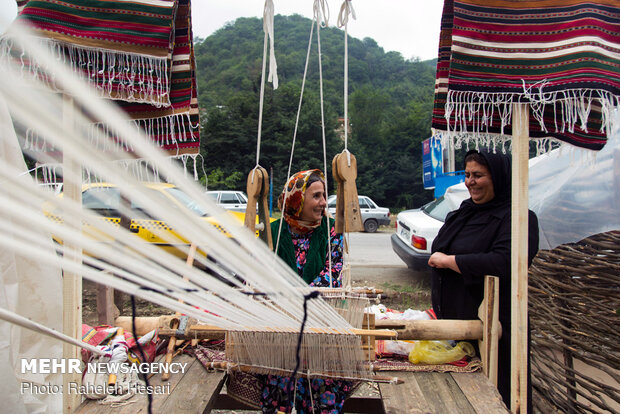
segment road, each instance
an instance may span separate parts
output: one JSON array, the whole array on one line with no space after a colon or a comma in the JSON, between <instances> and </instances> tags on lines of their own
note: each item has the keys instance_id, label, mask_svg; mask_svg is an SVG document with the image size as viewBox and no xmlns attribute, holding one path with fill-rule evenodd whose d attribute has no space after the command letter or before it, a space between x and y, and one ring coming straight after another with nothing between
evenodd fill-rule
<instances>
[{"instance_id":1,"label":"road","mask_svg":"<svg viewBox=\"0 0 620 414\"><path fill-rule=\"evenodd\" d=\"M392 250L390 238L394 231L393 228L382 227L375 233L352 233L348 235L349 251L349 260L351 264L352 283L359 285L379 286L385 282L404 286L409 285L428 284L428 275L408 269L402 260Z\"/></svg>"}]
</instances>

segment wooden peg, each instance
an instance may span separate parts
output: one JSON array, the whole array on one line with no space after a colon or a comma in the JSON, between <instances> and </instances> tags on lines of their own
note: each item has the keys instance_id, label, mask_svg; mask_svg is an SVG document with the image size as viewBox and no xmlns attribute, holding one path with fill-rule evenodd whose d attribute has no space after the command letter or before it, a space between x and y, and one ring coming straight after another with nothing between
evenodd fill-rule
<instances>
[{"instance_id":1,"label":"wooden peg","mask_svg":"<svg viewBox=\"0 0 620 414\"><path fill-rule=\"evenodd\" d=\"M245 220L244 225L254 232L256 227L257 204L261 194L263 181L262 172L261 168L256 167L248 174L246 188L247 189L248 201L245 214Z\"/></svg>"},{"instance_id":2,"label":"wooden peg","mask_svg":"<svg viewBox=\"0 0 620 414\"><path fill-rule=\"evenodd\" d=\"M355 156L347 151L343 151L337 158L337 169L338 173L343 180L344 206L344 219L346 232L355 232L362 231L363 227L357 189L355 181L357 177L357 164Z\"/></svg>"},{"instance_id":3,"label":"wooden peg","mask_svg":"<svg viewBox=\"0 0 620 414\"><path fill-rule=\"evenodd\" d=\"M269 177L268 173L263 167L257 166L248 174L247 183L248 204L246 209L245 220L245 226L254 231L258 230L258 237L262 239L272 250L273 246L270 224L270 220L268 204L269 184ZM259 227L256 225L258 220ZM257 212L257 204L258 206L258 215Z\"/></svg>"}]
</instances>

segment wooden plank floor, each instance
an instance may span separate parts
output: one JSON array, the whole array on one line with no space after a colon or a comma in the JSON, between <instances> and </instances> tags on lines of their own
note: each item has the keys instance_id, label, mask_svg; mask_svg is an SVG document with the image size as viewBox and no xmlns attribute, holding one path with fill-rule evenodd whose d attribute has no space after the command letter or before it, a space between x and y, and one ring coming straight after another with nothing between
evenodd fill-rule
<instances>
[{"instance_id":1,"label":"wooden plank floor","mask_svg":"<svg viewBox=\"0 0 620 414\"><path fill-rule=\"evenodd\" d=\"M509 413L496 389L481 372L470 373L398 372L389 372L390 376L395 376L403 380L404 384L388 384L382 383L378 385L381 398L350 398L345 405L345 413L374 413L397 414L435 413L484 414L504 414ZM248 409L224 394L220 394L227 374L221 371L207 371L198 360L188 355L180 355L173 362L187 363L186 373L182 374L173 374L167 382L162 381L160 373L154 376L148 381L152 386L169 385L169 392L153 396L152 413L209 413L213 408L224 409ZM84 414L143 414L148 412L148 401L146 395L137 395L117 407L99 404L94 400L86 400L75 413Z\"/></svg>"},{"instance_id":2,"label":"wooden plank floor","mask_svg":"<svg viewBox=\"0 0 620 414\"><path fill-rule=\"evenodd\" d=\"M153 395L152 413L207 413L211 410L224 383L226 373L221 371L207 371L197 359L188 355L182 355L175 358L173 362L178 363L187 363L185 373L171 374L169 381L161 381L161 374L154 375L149 381L149 385L156 386L169 385L169 392ZM148 400L146 395L136 395L116 408L106 404L98 404L97 400L85 400L75 413L84 414L135 414L148 412Z\"/></svg>"},{"instance_id":3,"label":"wooden plank floor","mask_svg":"<svg viewBox=\"0 0 620 414\"><path fill-rule=\"evenodd\" d=\"M379 384L385 414L412 413L410 414L423 413L496 414L505 414L509 412L503 402L497 390L488 380L482 372L468 373L409 372L391 372L390 374L404 380L404 384Z\"/></svg>"}]
</instances>

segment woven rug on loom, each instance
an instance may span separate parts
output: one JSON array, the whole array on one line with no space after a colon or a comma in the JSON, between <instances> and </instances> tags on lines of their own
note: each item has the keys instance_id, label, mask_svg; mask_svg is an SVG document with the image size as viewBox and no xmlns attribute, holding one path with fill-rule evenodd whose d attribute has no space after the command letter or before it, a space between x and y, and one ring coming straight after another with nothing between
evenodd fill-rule
<instances>
[{"instance_id":1,"label":"woven rug on loom","mask_svg":"<svg viewBox=\"0 0 620 414\"><path fill-rule=\"evenodd\" d=\"M413 364L405 359L385 359L381 358L374 361L373 364L373 369L376 371L399 371L422 372L475 372L482 369L481 361L477 356L464 363L454 364Z\"/></svg>"},{"instance_id":2,"label":"woven rug on loom","mask_svg":"<svg viewBox=\"0 0 620 414\"><path fill-rule=\"evenodd\" d=\"M163 149L174 155L199 153L198 109L192 36L190 0L136 0L131 2L119 0L67 0L60 2L53 0L31 0L27 2L18 1L19 11L18 20L27 23L49 48L53 55L68 63L74 71L96 88L104 98L114 99L123 110ZM34 72L40 71L45 72L45 68L41 68L35 58L25 64ZM91 138L96 139L97 129L104 133L108 132L105 124L98 124Z\"/></svg>"},{"instance_id":3,"label":"woven rug on loom","mask_svg":"<svg viewBox=\"0 0 620 414\"><path fill-rule=\"evenodd\" d=\"M513 0L446 0L442 17L433 118L433 128L455 134L511 134L511 106L517 102L529 103L530 112L530 136L555 138L584 148L599 149L605 144L607 133L611 132L611 115L620 102L620 4L615 0L598 0L591 2L568 0L517 1Z\"/></svg>"},{"instance_id":4,"label":"woven rug on loom","mask_svg":"<svg viewBox=\"0 0 620 414\"><path fill-rule=\"evenodd\" d=\"M227 393L230 397L255 409L261 409L259 404L262 390L262 387L256 376L243 372L232 370L229 374L226 385L227 387ZM198 345L194 350L196 358L202 363L205 368L210 369L212 362L228 362L225 355L223 344L219 345L209 346Z\"/></svg>"}]
</instances>

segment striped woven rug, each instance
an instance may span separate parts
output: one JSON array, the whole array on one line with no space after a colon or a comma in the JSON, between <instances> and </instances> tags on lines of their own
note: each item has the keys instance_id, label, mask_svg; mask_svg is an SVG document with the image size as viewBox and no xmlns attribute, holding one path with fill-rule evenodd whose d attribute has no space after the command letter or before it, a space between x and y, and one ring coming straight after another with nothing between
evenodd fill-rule
<instances>
[{"instance_id":1,"label":"striped woven rug","mask_svg":"<svg viewBox=\"0 0 620 414\"><path fill-rule=\"evenodd\" d=\"M620 105L620 3L616 0L598 0L594 2L575 0L543 0L539 1L499 0L445 0L442 19L433 118L433 128L455 134L479 136L498 134L511 134L511 103L522 102L530 103L530 136L555 138L584 148L599 149L605 144L607 132L611 132L612 111Z\"/></svg>"},{"instance_id":2,"label":"striped woven rug","mask_svg":"<svg viewBox=\"0 0 620 414\"><path fill-rule=\"evenodd\" d=\"M105 0L31 0L26 2L20 0L18 20L27 23L56 56L66 62L101 93L103 97L115 100L124 111L142 127L157 144L174 155L199 153L199 122L191 23L191 11L190 0ZM30 72L46 71L33 60L28 62ZM99 125L99 130L106 130L105 125Z\"/></svg>"}]
</instances>

